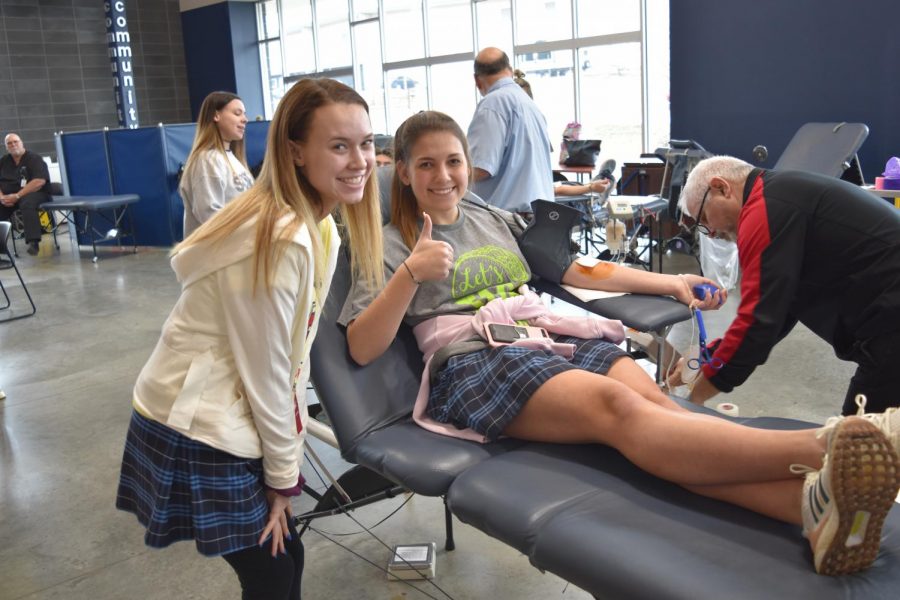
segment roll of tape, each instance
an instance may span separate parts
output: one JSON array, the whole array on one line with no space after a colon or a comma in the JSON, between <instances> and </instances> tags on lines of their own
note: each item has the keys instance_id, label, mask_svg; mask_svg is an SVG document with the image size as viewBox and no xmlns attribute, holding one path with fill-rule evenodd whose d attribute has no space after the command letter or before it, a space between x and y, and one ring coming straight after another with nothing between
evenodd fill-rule
<instances>
[{"instance_id":1,"label":"roll of tape","mask_svg":"<svg viewBox=\"0 0 900 600\"><path fill-rule=\"evenodd\" d=\"M685 385L691 386L694 384L700 373L699 369L692 368L689 364L698 364L693 361L695 360L699 361L700 353L700 349L698 345L692 344L684 354L685 364L682 370L681 378Z\"/></svg>"},{"instance_id":2,"label":"roll of tape","mask_svg":"<svg viewBox=\"0 0 900 600\"><path fill-rule=\"evenodd\" d=\"M723 403L719 403L716 408L716 411L722 414L733 417L739 417L739 409L737 405L730 403L725 402Z\"/></svg>"}]
</instances>

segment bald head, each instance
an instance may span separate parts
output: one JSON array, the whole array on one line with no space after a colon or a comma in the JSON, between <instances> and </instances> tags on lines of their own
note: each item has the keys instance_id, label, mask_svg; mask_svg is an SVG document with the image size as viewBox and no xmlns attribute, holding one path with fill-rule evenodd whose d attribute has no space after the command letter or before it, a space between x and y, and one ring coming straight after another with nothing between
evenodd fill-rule
<instances>
[{"instance_id":1,"label":"bald head","mask_svg":"<svg viewBox=\"0 0 900 600\"><path fill-rule=\"evenodd\" d=\"M15 157L21 156L25 151L24 145L19 135L15 133L9 133L4 137L4 142L8 152Z\"/></svg>"},{"instance_id":2,"label":"bald head","mask_svg":"<svg viewBox=\"0 0 900 600\"><path fill-rule=\"evenodd\" d=\"M508 72L507 75L511 75L512 71L508 56L500 48L489 47L480 51L475 59L474 68L474 72L476 76L489 76L496 75L503 72Z\"/></svg>"},{"instance_id":3,"label":"bald head","mask_svg":"<svg viewBox=\"0 0 900 600\"><path fill-rule=\"evenodd\" d=\"M490 87L499 79L512 76L512 69L510 64L508 55L497 47L488 47L483 49L477 54L474 64L474 74L476 85L481 93L485 94Z\"/></svg>"}]
</instances>

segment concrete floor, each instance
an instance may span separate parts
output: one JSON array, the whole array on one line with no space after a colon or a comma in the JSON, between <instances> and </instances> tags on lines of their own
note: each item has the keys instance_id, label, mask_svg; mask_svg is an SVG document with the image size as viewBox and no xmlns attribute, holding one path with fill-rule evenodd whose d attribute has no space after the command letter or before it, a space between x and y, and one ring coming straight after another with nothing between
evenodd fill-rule
<instances>
[{"instance_id":1,"label":"concrete floor","mask_svg":"<svg viewBox=\"0 0 900 600\"><path fill-rule=\"evenodd\" d=\"M87 251L77 256L70 245L57 252L46 235L39 257L22 256L18 263L39 309L35 317L0 325L0 387L8 397L0 402L0 599L218 599L239 597L238 581L224 561L204 558L187 542L160 551L146 548L134 516L114 510L114 500L123 442L130 414L131 387L156 341L162 324L179 291L164 249L143 248L135 255L106 250L95 265ZM589 594L552 575L539 573L520 553L456 521L456 552L443 552L443 506L439 499L413 496L404 507L373 530L387 544L437 541L438 545L436 584L454 599L589 599ZM829 347L801 326L775 349L767 364L727 400L738 404L742 415L765 414L821 421L838 411L852 366L837 360ZM304 536L307 560L303 586L305 598L398 600L425 596L399 582L386 582L384 574L313 531ZM346 516L319 520L315 527L377 564L384 565L391 553ZM354 518L372 528L408 498L400 497L355 511ZM719 313L707 313L707 328L712 336L721 333L730 321L737 303L736 294ZM336 451L313 440L320 456L338 473L345 468ZM667 271L696 271L696 262L681 255L667 259ZM18 306L26 301L6 270L0 274ZM689 332L679 326L670 337L684 347ZM446 597L429 584L415 584L434 598ZM312 504L304 495L295 506L295 511L306 511ZM307 462L304 473L312 484L319 480Z\"/></svg>"}]
</instances>

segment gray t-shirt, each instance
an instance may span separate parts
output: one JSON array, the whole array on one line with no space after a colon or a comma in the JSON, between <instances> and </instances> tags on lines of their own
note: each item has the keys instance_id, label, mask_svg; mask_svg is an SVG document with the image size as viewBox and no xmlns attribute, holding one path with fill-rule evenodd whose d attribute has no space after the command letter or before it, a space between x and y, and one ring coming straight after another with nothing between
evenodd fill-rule
<instances>
[{"instance_id":1,"label":"gray t-shirt","mask_svg":"<svg viewBox=\"0 0 900 600\"><path fill-rule=\"evenodd\" d=\"M531 279L530 269L518 246L517 240L524 228L521 219L517 216L493 207L483 207L467 201L461 201L459 219L451 225L433 225L432 239L448 242L454 249L454 264L449 276L441 281L431 281L422 283L407 310L404 321L411 326L438 315L474 312L495 298L517 295L516 289ZM384 251L385 279L389 279L411 253L404 243L397 228L390 224L384 227ZM369 290L363 281L355 280L352 286L337 322L345 326L356 318L375 298L379 290Z\"/></svg>"}]
</instances>

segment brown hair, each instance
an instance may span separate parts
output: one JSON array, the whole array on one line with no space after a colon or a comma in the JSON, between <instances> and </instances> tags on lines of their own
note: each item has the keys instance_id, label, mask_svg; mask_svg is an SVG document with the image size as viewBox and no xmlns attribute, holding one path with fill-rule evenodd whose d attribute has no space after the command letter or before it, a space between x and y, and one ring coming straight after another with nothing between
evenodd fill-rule
<instances>
[{"instance_id":1,"label":"brown hair","mask_svg":"<svg viewBox=\"0 0 900 600\"><path fill-rule=\"evenodd\" d=\"M466 137L460 127L449 115L436 111L422 111L406 120L397 130L394 139L395 162L408 165L413 147L422 135L434 132L449 132L460 141L471 178L471 162ZM411 186L403 184L395 168L392 182L391 197L391 223L398 229L405 244L411 249L415 246L418 235L418 204Z\"/></svg>"},{"instance_id":2,"label":"brown hair","mask_svg":"<svg viewBox=\"0 0 900 600\"><path fill-rule=\"evenodd\" d=\"M183 177L187 176L188 172L192 169L199 154L208 150L216 150L224 154L226 149L215 121L216 113L221 110L228 104L234 100L240 100L239 96L233 93L225 91L215 91L206 96L201 106L194 140L191 151L185 164ZM236 158L247 168L244 138L230 142L230 149Z\"/></svg>"},{"instance_id":3,"label":"brown hair","mask_svg":"<svg viewBox=\"0 0 900 600\"><path fill-rule=\"evenodd\" d=\"M529 82L525 78L525 73L519 69L515 69L513 73L513 78L515 83L518 84L529 97L533 98L533 94L531 86Z\"/></svg>"},{"instance_id":4,"label":"brown hair","mask_svg":"<svg viewBox=\"0 0 900 600\"><path fill-rule=\"evenodd\" d=\"M318 296L325 265L325 255L318 225L322 204L321 196L299 167L295 166L289 142L305 142L318 108L333 104L356 104L368 111L368 106L362 97L351 88L337 81L328 79L303 79L290 88L281 100L269 128L263 168L254 186L231 202L174 249L173 253L204 241L214 242L224 239L247 221L257 218L254 257L256 274L264 273L266 288L270 290L272 270L285 247L274 242L290 239L301 226L306 226L313 244L316 290ZM360 204L340 205L341 218L346 227L352 252L350 262L354 273L379 287L383 282L381 223L380 205L375 177L368 177ZM276 233L276 223L284 216L293 213L295 217L289 225Z\"/></svg>"}]
</instances>

